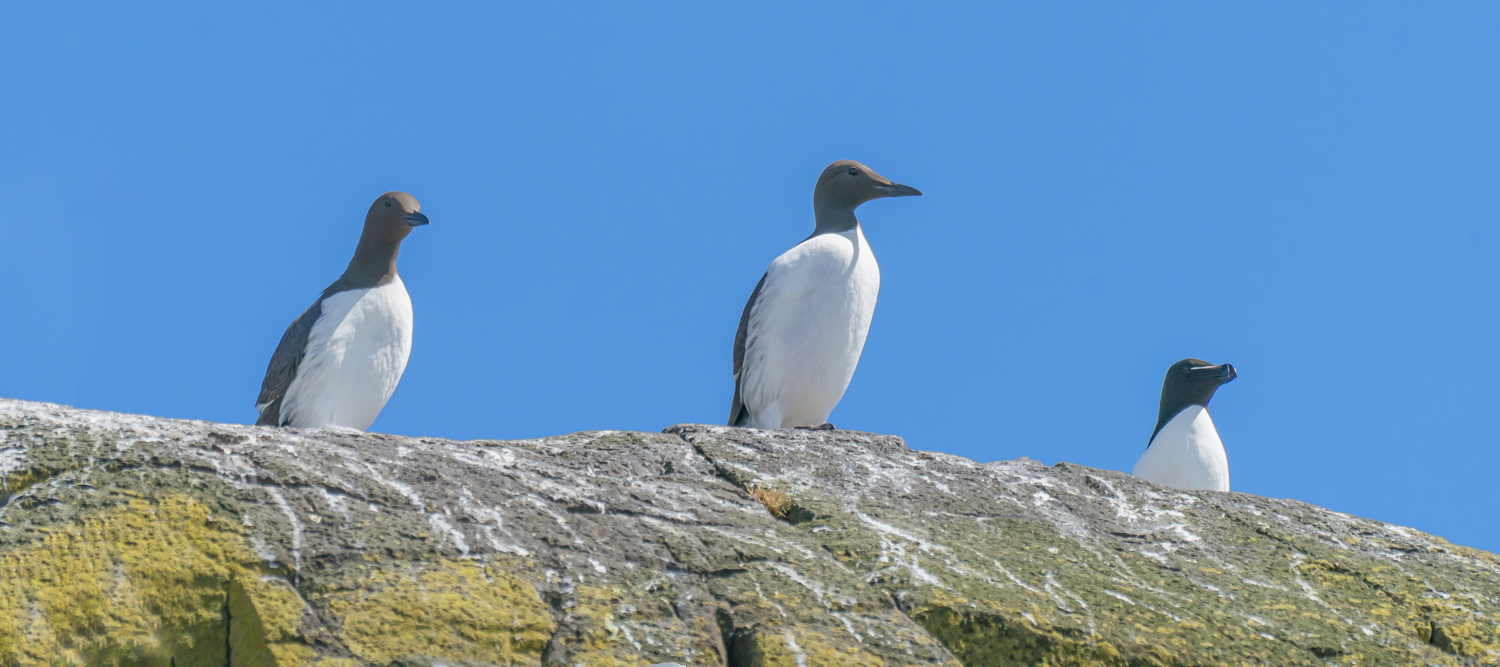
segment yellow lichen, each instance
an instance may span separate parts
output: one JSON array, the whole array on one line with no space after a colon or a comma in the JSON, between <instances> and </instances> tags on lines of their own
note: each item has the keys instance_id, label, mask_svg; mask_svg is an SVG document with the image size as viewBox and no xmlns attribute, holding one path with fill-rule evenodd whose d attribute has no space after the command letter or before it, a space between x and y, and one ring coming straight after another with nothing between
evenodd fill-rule
<instances>
[{"instance_id":1,"label":"yellow lichen","mask_svg":"<svg viewBox=\"0 0 1500 667\"><path fill-rule=\"evenodd\" d=\"M7 497L22 493L45 477L37 471L30 469L23 469L14 471L0 476L0 488Z\"/></svg>"},{"instance_id":2,"label":"yellow lichen","mask_svg":"<svg viewBox=\"0 0 1500 667\"><path fill-rule=\"evenodd\" d=\"M264 652L285 641L284 649L303 645L285 629L296 625L278 617L272 598L280 596L282 608L292 605L298 618L303 605L295 592L282 583L283 592L270 597L259 591L274 584L262 582L260 562L248 545L239 522L215 520L208 507L184 495L173 495L154 503L132 497L117 511L98 515L46 534L38 543L0 555L0 664L17 667L75 664L157 667L224 664L226 649L226 609L236 606L246 618L232 628L242 644L258 644ZM254 613L275 618L280 630L269 644ZM236 587L246 588L244 605L230 605Z\"/></svg>"},{"instance_id":3,"label":"yellow lichen","mask_svg":"<svg viewBox=\"0 0 1500 667\"><path fill-rule=\"evenodd\" d=\"M284 578L273 576L239 578L230 587L229 609L232 619L229 641L235 664L273 664L279 667L292 667L306 664L318 657L313 649L304 643L298 630L307 608L306 603Z\"/></svg>"},{"instance_id":4,"label":"yellow lichen","mask_svg":"<svg viewBox=\"0 0 1500 667\"><path fill-rule=\"evenodd\" d=\"M592 667L626 667L637 663L621 657L622 650L629 647L617 621L614 611L614 602L622 596L612 587L580 586L574 590L574 604L569 611L576 617L594 622L582 624L582 632L569 643L569 655L574 662ZM635 657L632 650L630 657Z\"/></svg>"},{"instance_id":5,"label":"yellow lichen","mask_svg":"<svg viewBox=\"0 0 1500 667\"><path fill-rule=\"evenodd\" d=\"M577 585L569 602L568 613L574 620L572 631L558 640L568 656L569 664L591 667L631 667L661 661L647 659L648 651L672 656L681 664L694 664L693 656L710 656L717 661L720 630L709 613L682 619L674 608L676 594L642 599L623 586ZM641 639L655 635L651 643L643 645Z\"/></svg>"},{"instance_id":6,"label":"yellow lichen","mask_svg":"<svg viewBox=\"0 0 1500 667\"><path fill-rule=\"evenodd\" d=\"M530 584L503 569L471 561L442 559L429 563L422 570L410 573L391 570L368 570L358 589L331 594L326 600L329 611L343 619L341 639L350 652L367 661L383 663L414 653L441 659L537 665L555 626L550 610Z\"/></svg>"},{"instance_id":7,"label":"yellow lichen","mask_svg":"<svg viewBox=\"0 0 1500 667\"><path fill-rule=\"evenodd\" d=\"M804 664L808 667L883 667L884 662L878 657L851 647L847 650L841 651L821 633L803 628L788 628L781 631L756 632L753 639L752 653L759 661L752 659L752 664L758 664L764 667L798 667Z\"/></svg>"}]
</instances>

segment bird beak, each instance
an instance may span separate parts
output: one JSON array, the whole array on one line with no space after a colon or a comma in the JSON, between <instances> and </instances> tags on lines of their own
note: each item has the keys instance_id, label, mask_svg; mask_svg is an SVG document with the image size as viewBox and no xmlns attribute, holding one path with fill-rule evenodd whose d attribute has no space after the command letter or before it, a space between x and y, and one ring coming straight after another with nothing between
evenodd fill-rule
<instances>
[{"instance_id":1,"label":"bird beak","mask_svg":"<svg viewBox=\"0 0 1500 667\"><path fill-rule=\"evenodd\" d=\"M888 185L877 186L877 190L886 197L921 196L924 194L915 188L902 184L892 183Z\"/></svg>"},{"instance_id":2,"label":"bird beak","mask_svg":"<svg viewBox=\"0 0 1500 667\"><path fill-rule=\"evenodd\" d=\"M430 224L429 218L422 213L418 212L404 216L404 220L410 225L414 227Z\"/></svg>"},{"instance_id":3,"label":"bird beak","mask_svg":"<svg viewBox=\"0 0 1500 667\"><path fill-rule=\"evenodd\" d=\"M1192 367L1188 370L1197 371L1209 370L1216 371L1212 376L1221 379L1221 384L1231 381L1237 377L1237 371L1230 363L1217 366L1208 366Z\"/></svg>"}]
</instances>

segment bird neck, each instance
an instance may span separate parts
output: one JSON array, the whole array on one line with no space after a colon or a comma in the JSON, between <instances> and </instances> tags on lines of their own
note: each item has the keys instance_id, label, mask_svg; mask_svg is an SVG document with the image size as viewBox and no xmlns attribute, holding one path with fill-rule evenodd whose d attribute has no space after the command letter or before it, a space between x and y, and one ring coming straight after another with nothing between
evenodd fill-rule
<instances>
[{"instance_id":1,"label":"bird neck","mask_svg":"<svg viewBox=\"0 0 1500 667\"><path fill-rule=\"evenodd\" d=\"M839 203L829 203L815 207L815 215L816 227L813 235L846 232L857 228L859 224L854 212L854 207Z\"/></svg>"},{"instance_id":2,"label":"bird neck","mask_svg":"<svg viewBox=\"0 0 1500 667\"><path fill-rule=\"evenodd\" d=\"M362 234L354 255L340 280L356 287L373 287L391 282L397 275L397 259L401 241L382 238L378 235Z\"/></svg>"},{"instance_id":3,"label":"bird neck","mask_svg":"<svg viewBox=\"0 0 1500 667\"><path fill-rule=\"evenodd\" d=\"M1168 423L1184 411L1196 405L1206 410L1208 401L1206 399L1201 402L1190 399L1181 399L1169 400L1164 396L1160 406L1158 422L1148 442L1148 446Z\"/></svg>"}]
</instances>

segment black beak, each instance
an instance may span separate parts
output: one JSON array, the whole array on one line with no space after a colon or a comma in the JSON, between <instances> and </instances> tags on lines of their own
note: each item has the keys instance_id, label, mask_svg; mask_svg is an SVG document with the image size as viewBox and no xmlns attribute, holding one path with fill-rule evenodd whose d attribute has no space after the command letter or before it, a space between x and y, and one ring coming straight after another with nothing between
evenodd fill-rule
<instances>
[{"instance_id":1,"label":"black beak","mask_svg":"<svg viewBox=\"0 0 1500 667\"><path fill-rule=\"evenodd\" d=\"M1219 378L1222 378L1221 383L1227 383L1233 380L1237 377L1237 370L1230 364L1225 363L1220 368Z\"/></svg>"},{"instance_id":2,"label":"black beak","mask_svg":"<svg viewBox=\"0 0 1500 667\"><path fill-rule=\"evenodd\" d=\"M881 192L883 196L890 197L917 196L921 196L924 194L915 188L901 184L893 183L888 185L877 186L877 190Z\"/></svg>"},{"instance_id":3,"label":"black beak","mask_svg":"<svg viewBox=\"0 0 1500 667\"><path fill-rule=\"evenodd\" d=\"M404 220L410 225L414 227L417 226L428 225L430 222L427 216L420 212L415 213L404 216Z\"/></svg>"}]
</instances>

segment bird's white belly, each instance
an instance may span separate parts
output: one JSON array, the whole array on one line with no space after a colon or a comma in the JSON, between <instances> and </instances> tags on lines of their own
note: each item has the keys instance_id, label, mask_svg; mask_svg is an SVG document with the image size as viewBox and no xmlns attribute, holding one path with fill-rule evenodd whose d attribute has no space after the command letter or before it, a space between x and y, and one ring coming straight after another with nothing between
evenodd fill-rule
<instances>
[{"instance_id":1,"label":"bird's white belly","mask_svg":"<svg viewBox=\"0 0 1500 667\"><path fill-rule=\"evenodd\" d=\"M322 303L322 313L310 332L306 353L283 402L283 422L295 427L338 427L366 430L376 418L394 391L404 371L411 348L413 320L410 298L398 276L392 283L374 288L344 291L325 298Z\"/></svg>"},{"instance_id":2,"label":"bird's white belly","mask_svg":"<svg viewBox=\"0 0 1500 667\"><path fill-rule=\"evenodd\" d=\"M1132 474L1159 484L1185 490L1206 490L1229 491L1229 473L1225 449L1205 406L1191 405L1176 415L1159 431L1133 469Z\"/></svg>"},{"instance_id":3,"label":"bird's white belly","mask_svg":"<svg viewBox=\"0 0 1500 667\"><path fill-rule=\"evenodd\" d=\"M874 312L879 289L879 268L859 228L850 232L817 236L793 248L773 262L752 318L742 397L752 417L751 425L760 428L785 428L824 424L845 392L857 366Z\"/></svg>"}]
</instances>

